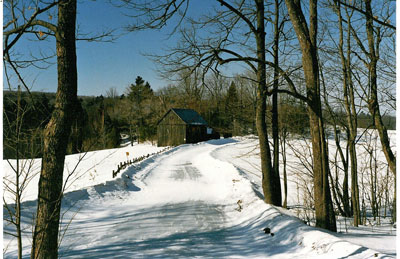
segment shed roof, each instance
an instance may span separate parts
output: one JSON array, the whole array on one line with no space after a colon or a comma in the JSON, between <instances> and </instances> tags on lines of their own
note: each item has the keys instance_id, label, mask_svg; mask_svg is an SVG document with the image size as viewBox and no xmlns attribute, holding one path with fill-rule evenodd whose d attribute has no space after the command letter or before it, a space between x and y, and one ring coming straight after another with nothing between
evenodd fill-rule
<instances>
[{"instance_id":1,"label":"shed roof","mask_svg":"<svg viewBox=\"0 0 400 259\"><path fill-rule=\"evenodd\" d=\"M170 112L173 112L179 117L187 124L192 125L207 125L207 122L195 111L191 109L183 109L171 108L163 117L159 122L161 122L164 117Z\"/></svg>"}]
</instances>

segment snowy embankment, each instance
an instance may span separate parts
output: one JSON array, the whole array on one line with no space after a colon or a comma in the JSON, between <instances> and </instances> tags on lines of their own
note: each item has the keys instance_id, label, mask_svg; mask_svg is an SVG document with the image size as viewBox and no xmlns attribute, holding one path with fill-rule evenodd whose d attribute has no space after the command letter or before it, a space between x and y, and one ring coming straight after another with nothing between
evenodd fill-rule
<instances>
[{"instance_id":1,"label":"snowy embankment","mask_svg":"<svg viewBox=\"0 0 400 259\"><path fill-rule=\"evenodd\" d=\"M72 191L65 194L63 201L63 222L61 226L62 241L60 248L60 256L68 258L175 258L179 257L234 258L342 258L392 258L374 250L350 243L330 233L308 226L287 211L266 204L259 198L259 176L255 177L235 165L239 160L235 155L238 150L249 153L244 147L251 147L246 140L222 139L191 145L183 145L147 159L126 169L113 180L110 174L118 162L126 160L126 152L140 153L137 151L115 151L115 158L103 151L95 152L91 159L82 161L78 168L93 168L80 171L97 172L96 178L81 174ZM24 256L29 258L30 230L31 216L35 209L35 202L24 202L23 209L25 231L24 246ZM5 257L13 259L16 255L16 242L10 236L4 235ZM265 227L270 228L273 235L262 232ZM6 231L12 231L12 227L4 225Z\"/></svg>"},{"instance_id":2,"label":"snowy embankment","mask_svg":"<svg viewBox=\"0 0 400 259\"><path fill-rule=\"evenodd\" d=\"M312 212L305 208L305 204L310 199L308 195L304 197L304 184L312 185L313 181L308 172L303 166L304 160L300 163L299 156L302 160L306 156L309 160L311 145L307 139L291 139L286 150L287 154L288 194L288 206L291 210L281 210L282 213L296 216L304 220L309 216L313 218ZM338 233L333 234L343 240L387 254L395 257L396 253L396 233L397 229L390 223L390 217L381 218L381 225L369 218L366 226L361 225L358 227L352 227L352 219L340 217L337 217L337 227ZM214 154L218 159L232 163L241 174L244 177L251 181L255 190L262 194L261 181L261 169L258 144L258 138L254 136L236 137L237 143L231 148L217 150ZM379 148L380 144L375 133L371 136L365 136L358 141L363 141L371 146L377 147L378 151L376 155L377 159L378 170L385 175L387 166L383 153ZM369 162L365 161L367 156L364 144L362 143L357 146L359 168L359 185L363 181L361 177L367 178ZM336 148L333 139L328 142L332 161ZM395 132L391 131L389 134L391 138L391 144L396 146ZM280 172L283 193L283 168L281 159ZM304 157L295 154L294 150L299 153ZM392 188L395 182L390 182ZM341 144L345 147L345 141ZM360 136L362 132L360 129Z\"/></svg>"},{"instance_id":3,"label":"snowy embankment","mask_svg":"<svg viewBox=\"0 0 400 259\"><path fill-rule=\"evenodd\" d=\"M122 148L119 148L82 153L71 155L67 155L65 159L64 174L64 188L66 193L84 188L88 186L104 183L112 179L112 171L117 169L118 163L161 151L163 148L158 147L147 144L147 145L142 144L138 145L136 144L132 146L129 145ZM41 163L41 159L31 159L29 160L20 160L20 173L21 171L20 182L27 176L28 182L22 196L22 201L29 201L37 199L38 191L37 193ZM4 176L3 181L6 183L15 183L15 174L13 168L16 169L16 160L3 161ZM13 203L15 198L10 192L5 192L4 196L6 203ZM10 188L15 185L9 184Z\"/></svg>"}]
</instances>

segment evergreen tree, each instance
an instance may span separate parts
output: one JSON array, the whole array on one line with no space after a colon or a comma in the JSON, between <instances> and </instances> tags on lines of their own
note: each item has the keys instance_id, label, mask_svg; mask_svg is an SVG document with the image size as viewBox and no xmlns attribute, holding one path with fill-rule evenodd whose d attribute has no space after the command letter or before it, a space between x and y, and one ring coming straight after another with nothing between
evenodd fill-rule
<instances>
[{"instance_id":1,"label":"evergreen tree","mask_svg":"<svg viewBox=\"0 0 400 259\"><path fill-rule=\"evenodd\" d=\"M135 132L138 139L138 141L146 139L152 135L156 134L154 132L155 125L150 125L149 121L151 120L152 112L152 104L151 104L154 94L149 83L144 81L142 77L138 76L136 77L135 84L131 84L129 88L127 93L130 104L127 113L129 117L128 119L130 126L130 132L131 138L134 134L132 133Z\"/></svg>"},{"instance_id":2,"label":"evergreen tree","mask_svg":"<svg viewBox=\"0 0 400 259\"><path fill-rule=\"evenodd\" d=\"M225 104L226 123L229 130L233 135L238 135L239 127L238 128L239 107L239 100L237 91L236 86L234 82L233 81L228 89L226 97Z\"/></svg>"}]
</instances>

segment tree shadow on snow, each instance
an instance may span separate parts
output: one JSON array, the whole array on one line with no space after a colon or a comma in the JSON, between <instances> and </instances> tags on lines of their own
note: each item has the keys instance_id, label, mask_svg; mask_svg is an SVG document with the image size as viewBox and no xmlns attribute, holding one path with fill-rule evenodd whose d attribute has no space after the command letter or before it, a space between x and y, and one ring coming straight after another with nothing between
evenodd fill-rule
<instances>
[{"instance_id":1,"label":"tree shadow on snow","mask_svg":"<svg viewBox=\"0 0 400 259\"><path fill-rule=\"evenodd\" d=\"M71 258L77 257L82 258L181 258L199 257L206 258L246 257L250 258L286 255L295 254L303 248L301 234L315 229L305 225L296 218L281 214L278 210L271 206L259 215L251 219L232 226L227 226L220 222L219 211L223 211L221 205L214 205L188 202L174 205L169 204L145 209L120 216L121 221L115 221L110 224L112 228L117 228L115 232L110 232L100 237L98 243L89 243L86 248L70 246L61 251L64 257ZM210 214L212 218L206 218L204 222L212 222L217 219L209 229L197 221L201 212ZM275 232L274 236L267 235L261 230L268 225ZM97 232L86 225L81 231L78 225L76 230L84 233ZM183 218L194 225L180 231L179 226L185 223ZM150 237L142 236L143 233L152 233ZM110 222L110 219L98 219L102 222ZM125 220L129 220L130 224L120 224ZM196 207L203 207L204 211L196 209ZM165 231L166 226L172 228Z\"/></svg>"}]
</instances>

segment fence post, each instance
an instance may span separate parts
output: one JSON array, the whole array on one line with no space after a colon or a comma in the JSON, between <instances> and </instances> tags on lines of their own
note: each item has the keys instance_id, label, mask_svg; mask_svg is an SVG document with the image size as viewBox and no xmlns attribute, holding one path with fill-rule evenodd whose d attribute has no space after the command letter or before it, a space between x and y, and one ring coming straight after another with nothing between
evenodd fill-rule
<instances>
[{"instance_id":1,"label":"fence post","mask_svg":"<svg viewBox=\"0 0 400 259\"><path fill-rule=\"evenodd\" d=\"M158 154L170 149L170 147L167 147L162 150L160 150L151 154L143 155L139 157L135 158L132 158L130 161L128 157L127 160L128 161L121 162L118 164L117 165L117 171L114 171L113 169L112 174L113 178L115 178L118 173L119 173L121 169L125 169L126 167L127 166L141 161L145 159L150 157L150 156Z\"/></svg>"}]
</instances>

